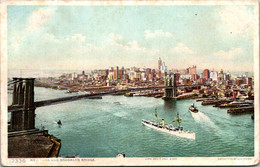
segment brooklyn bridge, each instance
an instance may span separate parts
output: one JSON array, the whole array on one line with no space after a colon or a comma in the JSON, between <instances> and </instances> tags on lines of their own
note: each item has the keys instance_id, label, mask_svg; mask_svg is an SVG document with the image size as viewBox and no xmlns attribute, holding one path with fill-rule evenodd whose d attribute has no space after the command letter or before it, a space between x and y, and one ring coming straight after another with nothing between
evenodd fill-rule
<instances>
[{"instance_id":1,"label":"brooklyn bridge","mask_svg":"<svg viewBox=\"0 0 260 167\"><path fill-rule=\"evenodd\" d=\"M177 87L196 87L198 88L202 85L176 85L176 74L168 74L165 78L164 86L150 87L134 88L130 88L122 90L115 90L106 92L94 93L90 94L78 95L67 97L58 98L41 101L34 101L34 78L13 78L13 80L8 82L8 85L13 85L12 101L12 105L8 106L8 112L11 112L11 117L10 124L8 130L12 132L17 131L28 130L35 129L35 112L36 108L45 106L54 105L60 103L70 102L77 100L84 99L96 96L101 96L114 94L131 92L149 90L155 90L164 89L164 99L176 99L177 95Z\"/></svg>"}]
</instances>

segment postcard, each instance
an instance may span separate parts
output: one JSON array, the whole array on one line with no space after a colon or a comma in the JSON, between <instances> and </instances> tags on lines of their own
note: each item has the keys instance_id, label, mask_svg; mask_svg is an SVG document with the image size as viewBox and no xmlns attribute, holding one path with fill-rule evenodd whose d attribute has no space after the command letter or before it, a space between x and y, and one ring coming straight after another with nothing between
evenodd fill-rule
<instances>
[{"instance_id":1,"label":"postcard","mask_svg":"<svg viewBox=\"0 0 260 167\"><path fill-rule=\"evenodd\" d=\"M259 5L258 0L240 1L202 1L189 0L185 1L77 1L24 1L7 0L1 2L1 162L3 166L153 166L254 165L259 164Z\"/></svg>"}]
</instances>

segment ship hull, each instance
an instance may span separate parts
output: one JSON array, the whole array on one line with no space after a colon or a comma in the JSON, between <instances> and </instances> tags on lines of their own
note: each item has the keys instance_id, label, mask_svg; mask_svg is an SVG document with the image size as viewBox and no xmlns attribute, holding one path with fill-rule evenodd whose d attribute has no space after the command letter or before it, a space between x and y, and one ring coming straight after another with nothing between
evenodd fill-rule
<instances>
[{"instance_id":1,"label":"ship hull","mask_svg":"<svg viewBox=\"0 0 260 167\"><path fill-rule=\"evenodd\" d=\"M198 111L198 109L195 109L191 107L188 109L192 112L197 113Z\"/></svg>"},{"instance_id":2,"label":"ship hull","mask_svg":"<svg viewBox=\"0 0 260 167\"><path fill-rule=\"evenodd\" d=\"M196 136L195 138L195 133L187 132L185 132L181 130L176 130L176 131L165 129L167 128L162 128L156 127L150 124L146 123L142 120L142 124L154 129L162 132L174 135L180 137L190 139L195 140Z\"/></svg>"}]
</instances>

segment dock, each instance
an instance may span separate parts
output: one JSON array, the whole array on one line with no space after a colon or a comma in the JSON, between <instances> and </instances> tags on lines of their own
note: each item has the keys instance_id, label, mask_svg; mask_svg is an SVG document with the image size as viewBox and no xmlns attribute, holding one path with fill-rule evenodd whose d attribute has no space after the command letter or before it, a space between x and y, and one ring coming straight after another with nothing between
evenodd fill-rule
<instances>
[{"instance_id":1,"label":"dock","mask_svg":"<svg viewBox=\"0 0 260 167\"><path fill-rule=\"evenodd\" d=\"M58 157L61 146L61 140L57 139L57 138L49 134L48 135L48 130L45 130L41 131L38 129L32 129L30 130L18 131L12 132L8 132L8 158L56 158Z\"/></svg>"},{"instance_id":2,"label":"dock","mask_svg":"<svg viewBox=\"0 0 260 167\"><path fill-rule=\"evenodd\" d=\"M254 112L254 106L249 106L251 107L246 107L232 108L227 110L227 113L234 114L245 113L249 113Z\"/></svg>"}]
</instances>

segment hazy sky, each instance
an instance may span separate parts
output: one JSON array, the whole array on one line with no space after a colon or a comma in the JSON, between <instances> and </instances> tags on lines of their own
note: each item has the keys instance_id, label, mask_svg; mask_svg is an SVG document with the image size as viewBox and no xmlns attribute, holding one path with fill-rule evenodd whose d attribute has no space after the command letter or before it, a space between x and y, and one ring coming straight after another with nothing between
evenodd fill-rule
<instances>
[{"instance_id":1,"label":"hazy sky","mask_svg":"<svg viewBox=\"0 0 260 167\"><path fill-rule=\"evenodd\" d=\"M195 65L200 69L208 68L211 69L222 69L232 71L253 71L253 6L91 6L8 6L8 69L89 69L108 68L111 66L120 66L128 67L132 66L157 68L157 59L161 57L166 63L169 69L174 68L180 69Z\"/></svg>"}]
</instances>

